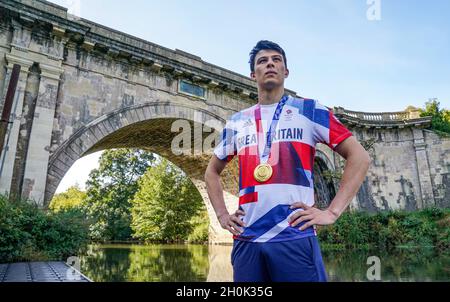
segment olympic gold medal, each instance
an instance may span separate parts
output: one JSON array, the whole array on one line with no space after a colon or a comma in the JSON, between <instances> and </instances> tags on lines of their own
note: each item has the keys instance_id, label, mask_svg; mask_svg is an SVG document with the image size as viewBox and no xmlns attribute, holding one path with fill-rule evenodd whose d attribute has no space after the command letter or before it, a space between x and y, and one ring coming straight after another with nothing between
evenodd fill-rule
<instances>
[{"instance_id":1,"label":"olympic gold medal","mask_svg":"<svg viewBox=\"0 0 450 302\"><path fill-rule=\"evenodd\" d=\"M260 164L255 168L254 173L254 177L256 181L260 182L264 182L268 180L272 176L273 172L272 167L268 164Z\"/></svg>"}]
</instances>

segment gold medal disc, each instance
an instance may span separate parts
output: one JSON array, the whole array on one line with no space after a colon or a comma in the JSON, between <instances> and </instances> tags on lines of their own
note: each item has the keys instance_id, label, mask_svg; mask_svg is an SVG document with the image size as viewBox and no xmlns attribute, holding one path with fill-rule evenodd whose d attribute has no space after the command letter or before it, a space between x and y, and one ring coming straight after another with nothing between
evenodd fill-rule
<instances>
[{"instance_id":1,"label":"gold medal disc","mask_svg":"<svg viewBox=\"0 0 450 302\"><path fill-rule=\"evenodd\" d=\"M268 180L269 180L272 175L273 171L271 166L268 164L260 164L255 168L254 173L254 177L256 181L260 182L264 182Z\"/></svg>"}]
</instances>

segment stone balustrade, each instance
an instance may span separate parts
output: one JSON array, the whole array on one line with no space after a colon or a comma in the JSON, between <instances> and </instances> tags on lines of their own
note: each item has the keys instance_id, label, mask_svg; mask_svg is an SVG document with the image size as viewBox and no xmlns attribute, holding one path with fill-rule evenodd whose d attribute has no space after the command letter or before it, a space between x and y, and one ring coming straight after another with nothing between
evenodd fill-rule
<instances>
[{"instance_id":1,"label":"stone balustrade","mask_svg":"<svg viewBox=\"0 0 450 302\"><path fill-rule=\"evenodd\" d=\"M356 124L360 126L364 126L387 127L391 127L395 126L402 127L410 125L413 126L428 126L431 122L431 117L420 117L420 113L419 110L411 110L396 112L378 112L380 113L366 112L354 111L348 110L342 107L335 107L333 110L336 116L344 122L351 124Z\"/></svg>"}]
</instances>

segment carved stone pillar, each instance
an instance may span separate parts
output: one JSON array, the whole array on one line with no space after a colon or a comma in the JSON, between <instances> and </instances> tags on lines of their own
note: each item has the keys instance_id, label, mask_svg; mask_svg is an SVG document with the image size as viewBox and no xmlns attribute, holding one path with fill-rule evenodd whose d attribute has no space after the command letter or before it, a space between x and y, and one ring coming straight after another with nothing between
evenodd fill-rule
<instances>
[{"instance_id":1,"label":"carved stone pillar","mask_svg":"<svg viewBox=\"0 0 450 302\"><path fill-rule=\"evenodd\" d=\"M24 99L23 103L23 107L16 150L15 160L10 190L10 196L12 200L16 200L22 193L23 179L25 170L25 166L29 144L30 135L32 124L34 117L36 103L40 80L40 71L37 65L33 65L30 69L27 80Z\"/></svg>"},{"instance_id":2,"label":"carved stone pillar","mask_svg":"<svg viewBox=\"0 0 450 302\"><path fill-rule=\"evenodd\" d=\"M210 219L209 226L209 243L212 244L226 244L224 243L232 244L232 234L227 231L221 227L214 210L210 202L207 192L206 187L206 182L199 180L191 179L194 185L196 186L205 202L205 205ZM235 196L225 191L224 192L224 196L225 204L227 208L230 213L234 213L236 211L238 203L238 197Z\"/></svg>"},{"instance_id":3,"label":"carved stone pillar","mask_svg":"<svg viewBox=\"0 0 450 302\"><path fill-rule=\"evenodd\" d=\"M9 192L12 178L17 146L23 102L24 98L28 72L33 63L32 61L9 54L5 54L5 58L7 63L7 73L5 79L4 91L3 91L2 95L6 95L6 91L9 83L13 66L15 64L21 65L21 69L18 82L15 93L10 117L9 119L10 123L5 139L3 151L0 155L0 193Z\"/></svg>"},{"instance_id":4,"label":"carved stone pillar","mask_svg":"<svg viewBox=\"0 0 450 302\"><path fill-rule=\"evenodd\" d=\"M11 47L16 49L21 50L26 52L27 51L31 41L31 31L30 27L33 22L33 20L31 20L25 19L22 15L20 19L21 23L19 22L13 19L11 23L11 24L13 28L13 34L11 43ZM26 27L23 23L28 24Z\"/></svg>"},{"instance_id":5,"label":"carved stone pillar","mask_svg":"<svg viewBox=\"0 0 450 302\"><path fill-rule=\"evenodd\" d=\"M38 95L33 122L31 130L29 146L24 176L22 196L32 199L42 205L44 201L45 188L47 176L47 170L49 158L49 152L57 99L57 95L60 75L64 71L60 68L43 64L40 64L41 76Z\"/></svg>"},{"instance_id":6,"label":"carved stone pillar","mask_svg":"<svg viewBox=\"0 0 450 302\"><path fill-rule=\"evenodd\" d=\"M435 205L433 190L427 153L426 150L426 146L422 129L413 128L412 131L413 131L414 145L416 156L416 162L419 181L422 204L417 206L421 206L421 208Z\"/></svg>"}]
</instances>

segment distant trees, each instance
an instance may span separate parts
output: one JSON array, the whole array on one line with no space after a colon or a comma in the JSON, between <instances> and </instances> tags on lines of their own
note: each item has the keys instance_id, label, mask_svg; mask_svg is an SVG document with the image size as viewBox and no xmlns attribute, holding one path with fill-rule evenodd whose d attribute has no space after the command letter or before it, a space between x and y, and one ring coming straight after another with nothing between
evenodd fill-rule
<instances>
[{"instance_id":1,"label":"distant trees","mask_svg":"<svg viewBox=\"0 0 450 302\"><path fill-rule=\"evenodd\" d=\"M192 242L203 242L208 240L208 232L209 220L201 196L189 178L178 168L166 160L158 157L149 152L133 149L105 150L100 159L99 168L91 171L87 184L87 192L82 192L79 187L71 187L66 192L55 195L49 207L52 212L66 211L70 209L82 212L89 227L89 237L95 241L124 241L134 239L145 241L171 242L188 240Z\"/></svg>"},{"instance_id":2,"label":"distant trees","mask_svg":"<svg viewBox=\"0 0 450 302\"><path fill-rule=\"evenodd\" d=\"M431 124L431 128L439 133L439 132L443 133L450 134L450 110L445 108L440 109L440 102L437 101L437 99L430 99L425 105L425 109L421 109L420 117L427 116L431 116L432 118Z\"/></svg>"},{"instance_id":3,"label":"distant trees","mask_svg":"<svg viewBox=\"0 0 450 302\"><path fill-rule=\"evenodd\" d=\"M162 241L166 242L186 240L194 228L190 221L193 216L197 215L202 205L202 199L199 193L190 180L183 172L172 165L165 159L161 159L161 162L147 171L139 181L139 189L132 201L132 223L133 237L143 241Z\"/></svg>"},{"instance_id":4,"label":"distant trees","mask_svg":"<svg viewBox=\"0 0 450 302\"><path fill-rule=\"evenodd\" d=\"M77 185L69 188L64 193L55 194L49 206L49 209L54 212L58 212L70 210L76 208L78 209L81 208L83 200L86 198L86 192L82 191Z\"/></svg>"},{"instance_id":5,"label":"distant trees","mask_svg":"<svg viewBox=\"0 0 450 302\"><path fill-rule=\"evenodd\" d=\"M86 183L87 187L86 198L84 204L85 212L90 223L90 235L92 239L101 241L122 240L126 240L131 238L131 213L130 211L131 205L130 201L134 196L138 189L138 180L147 170L155 160L154 154L136 149L117 149L115 150L106 150L100 158L100 164L98 169L92 170Z\"/></svg>"}]
</instances>

